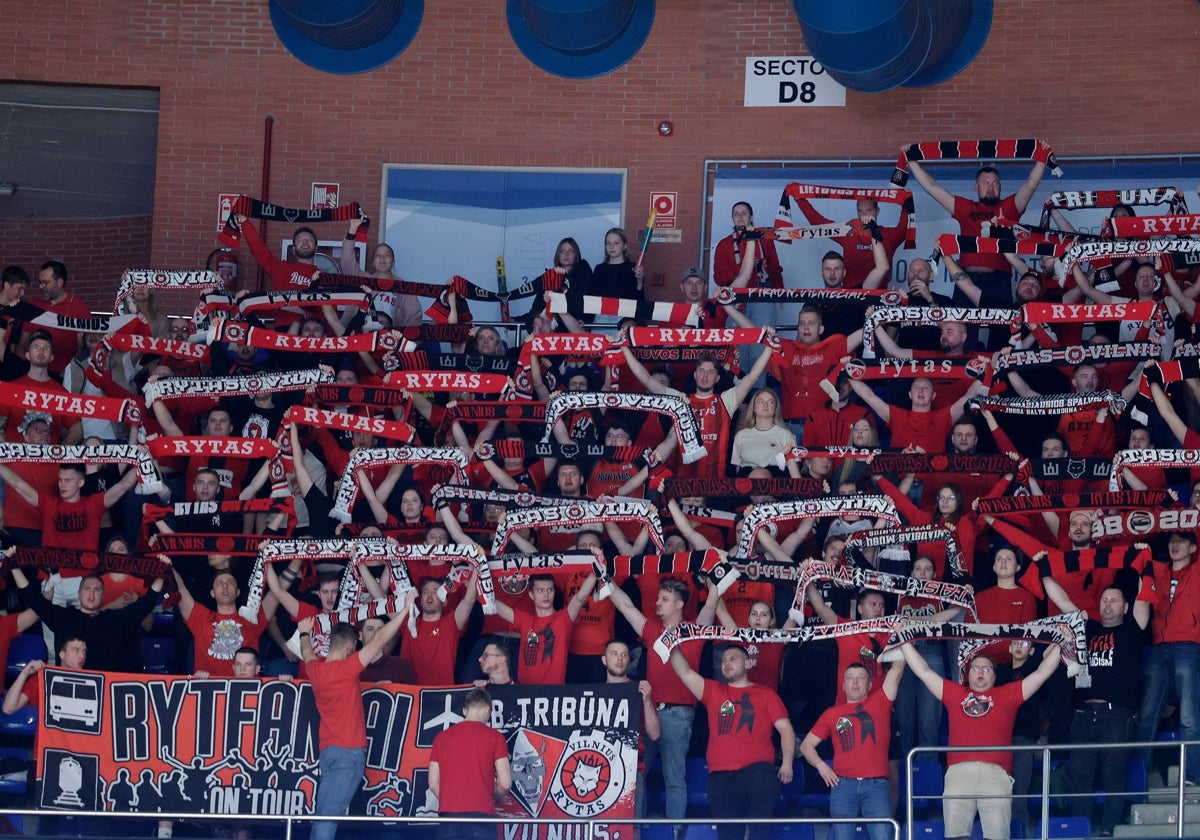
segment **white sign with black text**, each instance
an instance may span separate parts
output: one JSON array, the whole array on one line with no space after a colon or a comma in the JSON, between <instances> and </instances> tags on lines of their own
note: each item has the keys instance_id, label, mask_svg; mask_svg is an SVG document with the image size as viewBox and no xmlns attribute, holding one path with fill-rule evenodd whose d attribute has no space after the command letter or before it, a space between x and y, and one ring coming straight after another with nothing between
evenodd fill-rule
<instances>
[{"instance_id":1,"label":"white sign with black text","mask_svg":"<svg viewBox=\"0 0 1200 840\"><path fill-rule=\"evenodd\" d=\"M819 62L808 56L780 56L776 57L747 57L743 104L747 107L845 106L846 89L828 75Z\"/></svg>"}]
</instances>

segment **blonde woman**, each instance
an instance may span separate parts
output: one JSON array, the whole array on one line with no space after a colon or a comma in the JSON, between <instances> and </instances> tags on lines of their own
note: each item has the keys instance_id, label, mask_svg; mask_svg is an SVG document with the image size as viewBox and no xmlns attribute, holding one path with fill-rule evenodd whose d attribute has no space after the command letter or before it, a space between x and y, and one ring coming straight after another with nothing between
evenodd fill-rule
<instances>
[{"instance_id":1,"label":"blonde woman","mask_svg":"<svg viewBox=\"0 0 1200 840\"><path fill-rule=\"evenodd\" d=\"M788 452L797 445L795 435L783 424L778 396L771 389L763 388L755 393L739 430L734 437L731 462L741 473L756 468L767 468L775 472L779 471L777 455ZM793 461L787 461L788 472L794 477L799 477L799 466Z\"/></svg>"}]
</instances>

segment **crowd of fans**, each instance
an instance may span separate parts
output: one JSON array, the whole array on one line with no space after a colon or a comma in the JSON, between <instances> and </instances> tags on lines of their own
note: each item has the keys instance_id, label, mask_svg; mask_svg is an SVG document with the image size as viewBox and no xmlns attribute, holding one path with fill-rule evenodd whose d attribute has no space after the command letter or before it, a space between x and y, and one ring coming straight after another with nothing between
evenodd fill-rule
<instances>
[{"instance_id":1,"label":"crowd of fans","mask_svg":"<svg viewBox=\"0 0 1200 840\"><path fill-rule=\"evenodd\" d=\"M1164 254L1076 264L1061 283L1054 259L983 253L942 256L954 296L936 294L937 264L909 261L905 304L928 312L895 324L870 318L886 299L858 293L884 288L902 235L877 223L878 203L860 198L850 230L812 271L819 293L802 300L794 339L775 336L774 304L739 292L814 285L781 273L773 233L756 228L748 203L732 207L733 233L716 246L712 290L699 270L685 272L679 294L705 333L683 334L665 356L637 340L646 324L597 311L584 296L640 300L643 272L620 229L605 235L603 260L591 269L572 238L559 243L545 291L521 326L472 326L468 292L451 283L429 311L453 340L431 341L426 303L406 292L389 245L375 246L370 277L350 281L316 270L317 234L296 229L290 261L272 257L248 219L236 219L247 244L281 296L278 308L244 307L245 293L208 294L194 319L164 316L153 285L134 285L121 306L135 317L94 333L63 327L91 313L69 290L67 266L48 260L35 274L41 294L24 298L32 278L20 265L4 268L0 290L5 433L8 444L132 444L207 438L232 444L157 460L163 487L152 495L134 492L141 471L126 463L23 460L18 446L2 462L4 534L13 554L6 642L41 619L48 635L85 641L87 668L138 672L151 612L175 612L173 673L229 676L253 652L264 675L304 675L297 623L344 607L345 560L295 558L252 579L256 550L216 551L219 536L387 539L411 546L479 545L489 554L497 528L507 529L507 553L690 556L716 550L742 572L726 587L715 574L673 574L660 565L609 581L583 565L561 574L505 575L496 582L494 613L477 604L476 570L458 574L446 556L410 561L408 600L420 620L377 654L363 678L429 685L586 683L643 676L649 755L661 754L667 817L685 813L684 761L708 747L710 770L727 758L693 710L712 691L696 673L736 687L752 683L778 693L787 712L769 718L784 741L776 783L791 782L793 749L830 706L867 695L849 676L861 665L871 688L884 689L886 630L787 644L741 640L705 656L696 641L664 664L651 644L682 622L759 629L813 627L897 615L913 621L1015 624L1081 608L1105 628L1137 620L1118 661L1089 645L1091 670L1117 669L1094 690L1073 690L1061 669L1033 697L1014 734L1014 742L1152 739L1170 693L1184 740L1200 739L1200 603L1191 591L1197 535L1184 511L1200 502L1194 458L1127 460L1106 472L1119 450L1194 451L1200 380L1188 362L1200 282ZM959 674L952 642L923 640L915 646L928 668L912 668L893 686L892 758L943 742L944 708L918 681ZM1046 166L1039 161L1015 194L1005 197L995 169L980 169L972 199L953 196L914 160L913 176L973 236L993 217L1019 222ZM24 397L39 391L137 399L152 384L189 378L204 384L149 403L138 422L36 407ZM162 578L21 566L22 549L162 555L175 544ZM1043 302L1114 304L1151 301L1150 314L1124 319L1085 308L1084 317L1028 326L945 319L944 312L1008 310ZM546 430L539 414L465 407L541 403L563 392L678 396L692 417L643 411L635 400L569 409ZM886 587L857 591L833 581L828 569L857 568L972 587L974 610ZM427 392L390 390L387 370L502 371L513 381L498 395L471 386ZM640 498L654 517L550 517L532 527L518 517L531 497L541 509L589 500L608 505ZM831 515L784 515L743 534L754 514L793 499L883 498L896 518L850 504ZM997 642L971 663L1019 680L1039 668L1041 647ZM320 370L321 384L219 396L213 379ZM1165 493L1145 529L1131 531L1118 491L1089 507L1086 494L1111 490ZM897 525L945 528L948 539L868 547L855 542L871 531ZM364 452L400 447L393 430L411 430L407 447L460 453L461 476L437 458L370 461ZM536 336L592 332L609 336L604 352L547 352ZM385 562L354 566L366 601L402 585ZM753 572L754 565L825 571L800 594L784 576ZM1095 757L1072 760L1072 789L1092 792ZM395 337L368 351L321 340L373 334ZM320 407L355 421L307 423L289 408ZM333 517L338 484L355 486L347 517ZM1103 732L1080 723L1101 704L1114 713ZM1110 796L1098 826L1110 833L1124 803ZM705 453L697 459L680 438L693 420ZM711 799L717 811L755 815L754 804ZM285 459L235 444L246 439L278 443ZM157 339L140 352L109 338L120 333ZM354 275L355 220L348 231L342 272ZM1154 353L1086 352L1087 348L1149 344ZM238 611L257 584L262 606L253 618ZM237 339L264 334L314 339L312 344ZM204 537L191 552L163 537L184 534ZM384 615L361 623L364 644L384 625ZM1016 792L1028 789L1030 767L1018 757ZM889 472L887 455L909 455L912 468ZM462 479L482 496L455 496ZM1113 216L1156 211L1117 205ZM1167 528L1159 509L1181 511ZM1200 754L1187 768L1200 781Z\"/></svg>"}]
</instances>

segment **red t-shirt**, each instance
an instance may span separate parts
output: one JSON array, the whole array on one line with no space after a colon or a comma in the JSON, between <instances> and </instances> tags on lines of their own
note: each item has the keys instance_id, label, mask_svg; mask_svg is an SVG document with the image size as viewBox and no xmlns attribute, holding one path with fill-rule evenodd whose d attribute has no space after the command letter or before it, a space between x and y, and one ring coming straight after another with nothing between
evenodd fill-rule
<instances>
[{"instance_id":1,"label":"red t-shirt","mask_svg":"<svg viewBox=\"0 0 1200 840\"><path fill-rule=\"evenodd\" d=\"M493 797L497 761L508 756L506 741L501 733L478 721L464 720L435 736L429 761L438 763L441 770L441 782L439 800L439 814L496 813Z\"/></svg>"},{"instance_id":2,"label":"red t-shirt","mask_svg":"<svg viewBox=\"0 0 1200 840\"><path fill-rule=\"evenodd\" d=\"M787 711L777 693L767 687L751 684L740 688L711 680L704 680L703 701L709 724L709 737L706 755L709 773L738 770L760 762L774 763L775 752L772 740L775 721L788 718Z\"/></svg>"},{"instance_id":3,"label":"red t-shirt","mask_svg":"<svg viewBox=\"0 0 1200 840\"><path fill-rule=\"evenodd\" d=\"M39 497L39 507L43 513L42 526L43 537L42 544L47 547L56 547L95 551L99 549L101 519L107 509L104 502L104 494L94 494L70 503L64 501L55 493L40 492ZM73 570L82 575L83 570ZM73 576L64 572L64 577Z\"/></svg>"},{"instance_id":4,"label":"red t-shirt","mask_svg":"<svg viewBox=\"0 0 1200 840\"><path fill-rule=\"evenodd\" d=\"M663 662L657 652L653 650L653 645L665 631L665 626L661 620L656 617L648 617L641 633L641 638L646 644L646 676L652 687L654 699L658 702L694 706L697 702L695 697L679 678L669 662ZM698 670L703 649L703 645L696 643L681 646L686 661L693 670Z\"/></svg>"},{"instance_id":5,"label":"red t-shirt","mask_svg":"<svg viewBox=\"0 0 1200 840\"><path fill-rule=\"evenodd\" d=\"M841 677L847 667L853 664L860 664L867 670L871 680L877 684L883 675L879 656L890 635L887 631L880 633L858 633L835 637L838 650L838 662L837 666L838 686L835 702L840 705L847 702L842 684ZM838 624L850 623L849 619L839 617Z\"/></svg>"},{"instance_id":6,"label":"red t-shirt","mask_svg":"<svg viewBox=\"0 0 1200 840\"><path fill-rule=\"evenodd\" d=\"M66 367L70 364L79 346L79 333L73 331L47 327L46 331L50 333L52 339L53 357L48 367L51 372L61 376ZM47 312L75 318L86 319L91 318L91 311L87 304L79 298L68 292L58 303L51 303L48 299L42 298L33 299L32 303Z\"/></svg>"},{"instance_id":7,"label":"red t-shirt","mask_svg":"<svg viewBox=\"0 0 1200 840\"><path fill-rule=\"evenodd\" d=\"M196 602L185 622L194 639L195 670L208 672L213 677L233 677L232 663L237 650L243 647L258 648L261 634L265 630L267 622L260 612L258 622L250 622L238 613L219 614Z\"/></svg>"},{"instance_id":8,"label":"red t-shirt","mask_svg":"<svg viewBox=\"0 0 1200 840\"><path fill-rule=\"evenodd\" d=\"M1024 700L1020 681L993 687L987 694L977 695L965 686L945 679L943 683L942 701L948 712L949 728L949 745L957 747L986 746L999 746L1011 744L1014 722L1020 707ZM1012 752L952 752L947 755L948 764L976 761L995 763L1011 774L1012 770Z\"/></svg>"},{"instance_id":9,"label":"red t-shirt","mask_svg":"<svg viewBox=\"0 0 1200 840\"><path fill-rule=\"evenodd\" d=\"M428 622L423 616L417 620L417 635L414 639L409 633L404 636L404 654L413 664L416 671L418 684L428 686L455 685L455 668L460 632L454 612L444 611L440 619Z\"/></svg>"},{"instance_id":10,"label":"red t-shirt","mask_svg":"<svg viewBox=\"0 0 1200 840\"><path fill-rule=\"evenodd\" d=\"M846 335L834 334L812 345L806 345L793 340L781 340L781 348L768 366L768 371L782 383L781 394L781 414L787 420L808 418L823 407L829 397L818 385L848 352ZM847 441L843 438L835 443L843 444Z\"/></svg>"},{"instance_id":11,"label":"red t-shirt","mask_svg":"<svg viewBox=\"0 0 1200 840\"><path fill-rule=\"evenodd\" d=\"M786 642L751 642L745 645L749 656L747 666L747 678L755 683L774 690L778 690L780 675L781 662L786 648Z\"/></svg>"},{"instance_id":12,"label":"red t-shirt","mask_svg":"<svg viewBox=\"0 0 1200 840\"><path fill-rule=\"evenodd\" d=\"M819 718L810 731L822 740L831 739L834 752L833 770L840 776L851 778L886 778L889 772L888 753L890 738L890 717L893 703L882 690L875 690L862 703L846 703L829 708Z\"/></svg>"},{"instance_id":13,"label":"red t-shirt","mask_svg":"<svg viewBox=\"0 0 1200 840\"><path fill-rule=\"evenodd\" d=\"M976 237L982 236L982 224L998 217L1016 222L1020 219L1021 213L1016 204L1014 196L1005 197L997 205L991 206L960 196L955 196L952 216L959 223L961 235ZM989 270L1011 273L1012 269L1003 254L965 254L959 254L958 261L962 267L982 267Z\"/></svg>"},{"instance_id":14,"label":"red t-shirt","mask_svg":"<svg viewBox=\"0 0 1200 840\"><path fill-rule=\"evenodd\" d=\"M540 616L525 612L514 612L513 628L519 633L519 676L522 684L562 685L564 681L573 623L566 609L561 609L548 616Z\"/></svg>"},{"instance_id":15,"label":"red t-shirt","mask_svg":"<svg viewBox=\"0 0 1200 840\"><path fill-rule=\"evenodd\" d=\"M348 749L366 748L367 744L365 725L365 717L359 680L363 666L356 651L344 659L332 661L311 660L306 662L309 680L311 684L320 719L319 730L319 748L323 750L332 746Z\"/></svg>"},{"instance_id":16,"label":"red t-shirt","mask_svg":"<svg viewBox=\"0 0 1200 840\"><path fill-rule=\"evenodd\" d=\"M949 408L925 412L918 412L891 406L889 412L889 426L892 432L891 447L901 449L910 446L921 446L927 453L941 453L946 451L948 438L953 425Z\"/></svg>"},{"instance_id":17,"label":"red t-shirt","mask_svg":"<svg viewBox=\"0 0 1200 840\"><path fill-rule=\"evenodd\" d=\"M720 393L715 393L710 397L702 398L693 394L686 397L696 417L701 442L706 448L708 455L690 464L680 464L676 474L685 478L724 478L728 463L731 439L730 429L731 423L730 416Z\"/></svg>"},{"instance_id":18,"label":"red t-shirt","mask_svg":"<svg viewBox=\"0 0 1200 840\"><path fill-rule=\"evenodd\" d=\"M615 630L616 609L611 599L597 600L590 597L585 603L576 618L569 648L569 652L574 655L603 655L606 643L614 636ZM565 588L564 597L567 601L572 599L588 575L579 571L569 577Z\"/></svg>"}]
</instances>

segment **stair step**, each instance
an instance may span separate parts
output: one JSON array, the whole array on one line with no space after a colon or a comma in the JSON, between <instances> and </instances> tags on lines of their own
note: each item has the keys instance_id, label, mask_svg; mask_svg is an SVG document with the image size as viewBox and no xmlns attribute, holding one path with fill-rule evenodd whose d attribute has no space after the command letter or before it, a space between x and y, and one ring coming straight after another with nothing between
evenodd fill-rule
<instances>
[{"instance_id":1,"label":"stair step","mask_svg":"<svg viewBox=\"0 0 1200 840\"><path fill-rule=\"evenodd\" d=\"M1170 803L1156 803L1139 804L1132 806L1130 820L1135 825L1175 825L1177 817L1177 806L1174 802ZM1200 802L1185 804L1185 824L1200 826Z\"/></svg>"},{"instance_id":2,"label":"stair step","mask_svg":"<svg viewBox=\"0 0 1200 840\"><path fill-rule=\"evenodd\" d=\"M1178 792L1178 787L1151 787L1146 795L1148 802L1154 804L1169 804L1177 802ZM1184 798L1185 804L1200 804L1200 788L1185 788Z\"/></svg>"},{"instance_id":3,"label":"stair step","mask_svg":"<svg viewBox=\"0 0 1200 840\"><path fill-rule=\"evenodd\" d=\"M1156 838L1160 840L1169 840L1176 837L1174 830L1164 831L1164 827L1160 825L1143 825L1139 826L1121 824L1114 827L1114 838ZM1200 824L1189 824L1185 826L1184 838L1200 838Z\"/></svg>"}]
</instances>

